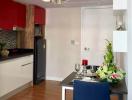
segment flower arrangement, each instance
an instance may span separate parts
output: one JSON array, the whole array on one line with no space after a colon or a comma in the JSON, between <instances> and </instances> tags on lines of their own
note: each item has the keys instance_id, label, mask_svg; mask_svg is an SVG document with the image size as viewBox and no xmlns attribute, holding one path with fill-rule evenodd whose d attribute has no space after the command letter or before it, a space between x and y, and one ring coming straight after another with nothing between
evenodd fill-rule
<instances>
[{"instance_id":1,"label":"flower arrangement","mask_svg":"<svg viewBox=\"0 0 132 100\"><path fill-rule=\"evenodd\" d=\"M99 77L101 80L102 81L106 81L112 83L117 83L123 79L124 79L124 78L126 74L121 68L115 66L117 65L114 63L114 58L112 50L112 43L111 42L107 40L106 45L106 52L104 56L104 61L102 66L100 66L96 72L96 73Z\"/></svg>"}]
</instances>

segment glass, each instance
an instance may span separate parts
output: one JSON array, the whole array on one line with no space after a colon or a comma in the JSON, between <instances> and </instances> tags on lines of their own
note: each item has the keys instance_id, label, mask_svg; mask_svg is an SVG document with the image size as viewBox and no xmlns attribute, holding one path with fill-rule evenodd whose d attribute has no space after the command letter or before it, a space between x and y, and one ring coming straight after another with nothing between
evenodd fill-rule
<instances>
[{"instance_id":1,"label":"glass","mask_svg":"<svg viewBox=\"0 0 132 100\"><path fill-rule=\"evenodd\" d=\"M82 61L82 65L86 66L87 64L88 66L88 60L84 59Z\"/></svg>"},{"instance_id":2,"label":"glass","mask_svg":"<svg viewBox=\"0 0 132 100\"><path fill-rule=\"evenodd\" d=\"M83 66L83 72L82 70L83 77L86 77L87 75L87 71L86 66Z\"/></svg>"},{"instance_id":3,"label":"glass","mask_svg":"<svg viewBox=\"0 0 132 100\"><path fill-rule=\"evenodd\" d=\"M91 73L95 73L95 71L93 67L93 65L90 70L91 70Z\"/></svg>"},{"instance_id":4,"label":"glass","mask_svg":"<svg viewBox=\"0 0 132 100\"><path fill-rule=\"evenodd\" d=\"M91 75L91 80L94 80L95 78L95 73L97 70L98 66L94 65L91 65L90 72L91 70L92 77Z\"/></svg>"},{"instance_id":5,"label":"glass","mask_svg":"<svg viewBox=\"0 0 132 100\"><path fill-rule=\"evenodd\" d=\"M91 65L87 65L86 68L88 70L90 70L92 66Z\"/></svg>"},{"instance_id":6,"label":"glass","mask_svg":"<svg viewBox=\"0 0 132 100\"><path fill-rule=\"evenodd\" d=\"M79 78L80 77L79 73L80 69L80 64L75 64L75 70L77 73L76 74L76 78Z\"/></svg>"}]
</instances>

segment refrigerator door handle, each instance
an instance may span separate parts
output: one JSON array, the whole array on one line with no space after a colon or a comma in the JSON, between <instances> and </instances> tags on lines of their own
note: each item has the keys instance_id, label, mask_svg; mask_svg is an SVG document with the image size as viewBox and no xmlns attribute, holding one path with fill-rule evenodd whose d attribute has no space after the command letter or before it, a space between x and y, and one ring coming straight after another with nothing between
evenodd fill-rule
<instances>
[{"instance_id":1,"label":"refrigerator door handle","mask_svg":"<svg viewBox=\"0 0 132 100\"><path fill-rule=\"evenodd\" d=\"M45 44L44 43L43 48L46 48Z\"/></svg>"}]
</instances>

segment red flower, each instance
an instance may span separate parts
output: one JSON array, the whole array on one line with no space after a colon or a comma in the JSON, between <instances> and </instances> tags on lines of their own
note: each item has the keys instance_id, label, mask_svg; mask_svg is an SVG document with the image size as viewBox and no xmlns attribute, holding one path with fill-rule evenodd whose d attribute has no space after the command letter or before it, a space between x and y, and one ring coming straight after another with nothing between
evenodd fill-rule
<instances>
[{"instance_id":1,"label":"red flower","mask_svg":"<svg viewBox=\"0 0 132 100\"><path fill-rule=\"evenodd\" d=\"M111 76L111 78L116 79L119 77L120 77L120 75L116 73L113 73Z\"/></svg>"}]
</instances>

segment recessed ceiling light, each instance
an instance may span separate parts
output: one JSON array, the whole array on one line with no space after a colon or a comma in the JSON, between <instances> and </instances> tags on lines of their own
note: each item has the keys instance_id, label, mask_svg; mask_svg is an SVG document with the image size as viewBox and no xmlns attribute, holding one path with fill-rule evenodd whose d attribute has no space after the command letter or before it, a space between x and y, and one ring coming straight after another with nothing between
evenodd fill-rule
<instances>
[{"instance_id":1,"label":"recessed ceiling light","mask_svg":"<svg viewBox=\"0 0 132 100\"><path fill-rule=\"evenodd\" d=\"M45 2L50 2L52 0L41 0Z\"/></svg>"},{"instance_id":2,"label":"recessed ceiling light","mask_svg":"<svg viewBox=\"0 0 132 100\"><path fill-rule=\"evenodd\" d=\"M41 1L48 2L57 4L61 4L65 1L68 1L66 0L43 0Z\"/></svg>"}]
</instances>

